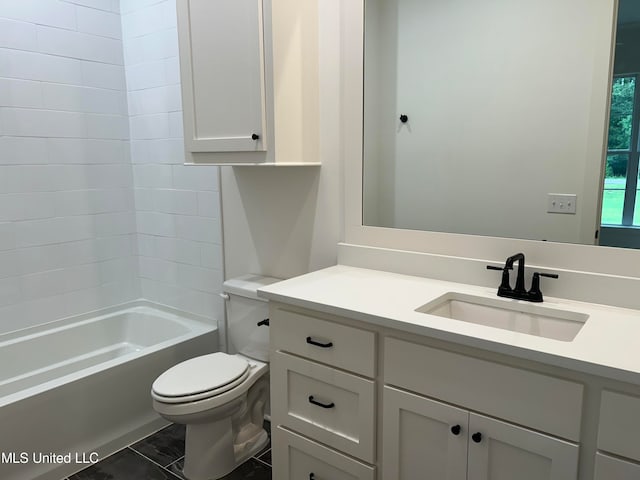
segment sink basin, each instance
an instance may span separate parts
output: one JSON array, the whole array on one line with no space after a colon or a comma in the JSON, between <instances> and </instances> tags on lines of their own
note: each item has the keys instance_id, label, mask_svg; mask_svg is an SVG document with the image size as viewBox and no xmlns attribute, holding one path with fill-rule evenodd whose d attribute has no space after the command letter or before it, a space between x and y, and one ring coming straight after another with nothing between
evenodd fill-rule
<instances>
[{"instance_id":1,"label":"sink basin","mask_svg":"<svg viewBox=\"0 0 640 480\"><path fill-rule=\"evenodd\" d=\"M540 305L494 298L488 298L454 292L449 292L414 310L418 312L521 333L563 341L572 341L584 325L589 316L587 314L545 307Z\"/></svg>"}]
</instances>

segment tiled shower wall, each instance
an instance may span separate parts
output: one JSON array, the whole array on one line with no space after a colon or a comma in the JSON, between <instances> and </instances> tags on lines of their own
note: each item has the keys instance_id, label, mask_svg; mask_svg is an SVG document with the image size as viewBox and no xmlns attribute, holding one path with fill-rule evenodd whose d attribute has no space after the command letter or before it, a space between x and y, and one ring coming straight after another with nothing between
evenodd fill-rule
<instances>
[{"instance_id":1,"label":"tiled shower wall","mask_svg":"<svg viewBox=\"0 0 640 480\"><path fill-rule=\"evenodd\" d=\"M145 298L210 317L223 318L223 304L219 295L223 279L218 166L185 166L183 142L175 0L121 0L124 52L130 120L130 131L137 220L139 263L142 293Z\"/></svg>"},{"instance_id":2,"label":"tiled shower wall","mask_svg":"<svg viewBox=\"0 0 640 480\"><path fill-rule=\"evenodd\" d=\"M142 297L216 319L222 318L222 304L218 296L222 281L220 219L216 167L183 167L181 116L174 1L132 0L22 0L0 2L0 333L120 303Z\"/></svg>"},{"instance_id":3,"label":"tiled shower wall","mask_svg":"<svg viewBox=\"0 0 640 480\"><path fill-rule=\"evenodd\" d=\"M128 122L120 21L117 2L103 1L20 0L0 2L0 333L104 307L137 298L140 294L134 245L136 233L131 164L129 159Z\"/></svg>"}]
</instances>

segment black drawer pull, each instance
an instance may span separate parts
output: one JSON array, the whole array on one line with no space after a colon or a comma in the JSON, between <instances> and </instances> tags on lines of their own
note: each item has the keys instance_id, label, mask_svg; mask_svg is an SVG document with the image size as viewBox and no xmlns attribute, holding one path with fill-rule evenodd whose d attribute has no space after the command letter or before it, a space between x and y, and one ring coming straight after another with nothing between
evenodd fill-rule
<instances>
[{"instance_id":1,"label":"black drawer pull","mask_svg":"<svg viewBox=\"0 0 640 480\"><path fill-rule=\"evenodd\" d=\"M312 337L308 336L305 341L309 344L323 348L330 348L334 345L333 344L332 342L324 343L317 342L312 339Z\"/></svg>"},{"instance_id":2,"label":"black drawer pull","mask_svg":"<svg viewBox=\"0 0 640 480\"><path fill-rule=\"evenodd\" d=\"M257 326L269 326L270 323L269 318L265 318L267 319L262 320L258 322L257 321Z\"/></svg>"},{"instance_id":3,"label":"black drawer pull","mask_svg":"<svg viewBox=\"0 0 640 480\"><path fill-rule=\"evenodd\" d=\"M319 402L318 402L312 395L308 397L308 401L313 404L323 408L328 409L335 407L335 403L333 402L326 404Z\"/></svg>"}]
</instances>

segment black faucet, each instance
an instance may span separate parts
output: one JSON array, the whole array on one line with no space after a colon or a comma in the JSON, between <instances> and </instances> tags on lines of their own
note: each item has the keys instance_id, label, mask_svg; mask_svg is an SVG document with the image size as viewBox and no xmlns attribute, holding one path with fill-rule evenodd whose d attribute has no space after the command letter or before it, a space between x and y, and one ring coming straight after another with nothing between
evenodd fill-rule
<instances>
[{"instance_id":1,"label":"black faucet","mask_svg":"<svg viewBox=\"0 0 640 480\"><path fill-rule=\"evenodd\" d=\"M511 295L507 296L510 298L523 299L527 296L527 292L525 288L525 282L524 278L525 268L525 257L523 253L518 253L509 257L508 257L505 263L505 269L509 270L513 269L514 262L518 261L518 266L516 282L515 288L512 290Z\"/></svg>"},{"instance_id":2,"label":"black faucet","mask_svg":"<svg viewBox=\"0 0 640 480\"><path fill-rule=\"evenodd\" d=\"M489 265L486 269L495 270L502 270L502 278L500 286L498 288L497 295L503 297L534 302L543 302L543 296L540 290L540 277L558 278L558 274L550 274L535 272L532 279L531 289L528 292L525 287L524 272L525 274L525 257L523 253L518 253L507 258L503 268ZM509 270L513 270L513 264L518 261L518 268L515 288L511 289Z\"/></svg>"}]
</instances>

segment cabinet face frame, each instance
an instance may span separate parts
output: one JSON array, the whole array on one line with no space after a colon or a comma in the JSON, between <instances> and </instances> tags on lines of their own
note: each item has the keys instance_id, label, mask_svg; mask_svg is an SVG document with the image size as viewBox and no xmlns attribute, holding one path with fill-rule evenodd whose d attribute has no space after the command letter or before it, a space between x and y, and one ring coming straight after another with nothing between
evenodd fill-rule
<instances>
[{"instance_id":1,"label":"cabinet face frame","mask_svg":"<svg viewBox=\"0 0 640 480\"><path fill-rule=\"evenodd\" d=\"M255 14L255 33L257 44L251 45L257 49L251 55L255 56L244 63L244 73L257 66L258 85L253 85L254 91L244 93L236 91L224 92L237 99L239 95L250 95L249 103L254 103L255 112L248 116L252 118L248 122L246 135L232 136L225 135L206 137L200 137L196 111L197 107L194 72L194 52L192 48L192 4L200 0L177 0L178 33L184 124L184 137L186 151L192 153L221 152L263 152L267 150L267 130L265 96L265 76L264 11L263 0L218 0L208 3L210 8L216 7L221 11L233 5L243 5ZM228 56L237 55L241 52L229 51ZM246 32L239 31L234 34L241 36ZM231 43L225 43L224 48L229 48ZM253 139L252 134L258 135L259 139ZM241 75L243 71L239 70L234 74ZM210 42L214 42L213 33Z\"/></svg>"}]
</instances>

